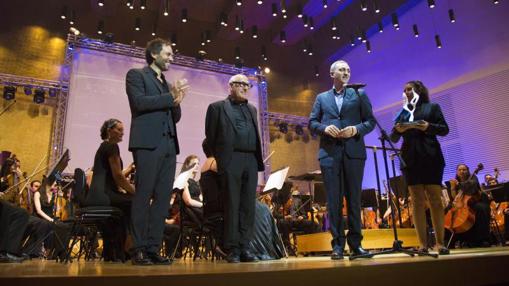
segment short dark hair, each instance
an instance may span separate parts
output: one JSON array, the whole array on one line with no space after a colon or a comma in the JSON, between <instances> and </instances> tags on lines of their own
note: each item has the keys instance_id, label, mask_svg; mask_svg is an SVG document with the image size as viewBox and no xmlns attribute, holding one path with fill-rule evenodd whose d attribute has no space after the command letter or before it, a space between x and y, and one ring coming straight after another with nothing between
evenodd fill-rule
<instances>
[{"instance_id":1,"label":"short dark hair","mask_svg":"<svg viewBox=\"0 0 509 286\"><path fill-rule=\"evenodd\" d=\"M429 92L427 88L422 82L417 80L413 80L406 83L413 86L414 90L418 95L419 93L419 99L418 103L426 103L430 102L429 96Z\"/></svg>"},{"instance_id":2,"label":"short dark hair","mask_svg":"<svg viewBox=\"0 0 509 286\"><path fill-rule=\"evenodd\" d=\"M169 46L171 46L171 42L168 40L163 39L159 38L157 38L148 42L146 47L145 54L146 61L149 66L154 60L152 54L159 54L161 51L164 45Z\"/></svg>"},{"instance_id":3,"label":"short dark hair","mask_svg":"<svg viewBox=\"0 0 509 286\"><path fill-rule=\"evenodd\" d=\"M122 121L112 118L107 120L102 124L100 131L100 136L102 140L106 140L108 137L108 130L114 127L119 123Z\"/></svg>"},{"instance_id":4,"label":"short dark hair","mask_svg":"<svg viewBox=\"0 0 509 286\"><path fill-rule=\"evenodd\" d=\"M42 184L40 180L34 180L30 182L30 187L33 187L34 183L37 183Z\"/></svg>"}]
</instances>

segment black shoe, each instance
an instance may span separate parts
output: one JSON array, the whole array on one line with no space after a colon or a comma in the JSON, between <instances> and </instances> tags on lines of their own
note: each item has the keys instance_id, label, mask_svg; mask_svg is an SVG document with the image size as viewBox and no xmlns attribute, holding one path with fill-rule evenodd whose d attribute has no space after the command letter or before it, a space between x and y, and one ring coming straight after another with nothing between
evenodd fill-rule
<instances>
[{"instance_id":1,"label":"black shoe","mask_svg":"<svg viewBox=\"0 0 509 286\"><path fill-rule=\"evenodd\" d=\"M24 261L24 258L19 256L8 253L4 253L0 254L0 263L20 263Z\"/></svg>"},{"instance_id":2,"label":"black shoe","mask_svg":"<svg viewBox=\"0 0 509 286\"><path fill-rule=\"evenodd\" d=\"M144 266L149 265L153 265L153 263L151 259L147 257L147 256L144 251L140 250L138 250L132 255L131 260L132 264L135 265L140 265Z\"/></svg>"},{"instance_id":3,"label":"black shoe","mask_svg":"<svg viewBox=\"0 0 509 286\"><path fill-rule=\"evenodd\" d=\"M162 256L156 253L147 252L147 257L151 260L153 264L160 265L169 265L171 264L171 260L169 258L165 257Z\"/></svg>"},{"instance_id":4,"label":"black shoe","mask_svg":"<svg viewBox=\"0 0 509 286\"><path fill-rule=\"evenodd\" d=\"M243 262L258 262L259 260L256 255L254 255L251 251L247 250L243 250L240 255L240 261Z\"/></svg>"},{"instance_id":5,"label":"black shoe","mask_svg":"<svg viewBox=\"0 0 509 286\"><path fill-rule=\"evenodd\" d=\"M359 246L360 247L352 248L350 250L350 259L357 258L360 256L361 256L364 258L372 258L373 256L373 254Z\"/></svg>"},{"instance_id":6,"label":"black shoe","mask_svg":"<svg viewBox=\"0 0 509 286\"><path fill-rule=\"evenodd\" d=\"M333 250L331 254L331 259L334 260L340 260L344 259L343 253L343 249L341 248L337 248Z\"/></svg>"},{"instance_id":7,"label":"black shoe","mask_svg":"<svg viewBox=\"0 0 509 286\"><path fill-rule=\"evenodd\" d=\"M240 263L240 254L239 256L238 252L231 251L225 258L228 263Z\"/></svg>"},{"instance_id":8,"label":"black shoe","mask_svg":"<svg viewBox=\"0 0 509 286\"><path fill-rule=\"evenodd\" d=\"M438 250L439 255L449 255L450 253L449 249L445 247L440 247Z\"/></svg>"}]
</instances>

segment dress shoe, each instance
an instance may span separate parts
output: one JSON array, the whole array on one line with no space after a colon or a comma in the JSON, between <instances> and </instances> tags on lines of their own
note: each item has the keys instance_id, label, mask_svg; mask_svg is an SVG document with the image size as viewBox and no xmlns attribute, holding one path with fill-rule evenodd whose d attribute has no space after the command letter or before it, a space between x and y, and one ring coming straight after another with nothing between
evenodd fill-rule
<instances>
[{"instance_id":1,"label":"dress shoe","mask_svg":"<svg viewBox=\"0 0 509 286\"><path fill-rule=\"evenodd\" d=\"M373 254L359 246L360 247L352 248L350 250L350 259L359 257L357 256L362 256L365 258L372 258L373 256Z\"/></svg>"},{"instance_id":2,"label":"dress shoe","mask_svg":"<svg viewBox=\"0 0 509 286\"><path fill-rule=\"evenodd\" d=\"M230 252L225 258L228 263L240 263L240 254L239 256L238 252Z\"/></svg>"},{"instance_id":3,"label":"dress shoe","mask_svg":"<svg viewBox=\"0 0 509 286\"><path fill-rule=\"evenodd\" d=\"M162 256L156 253L147 252L147 257L151 260L153 264L160 265L169 265L171 264L171 260L169 258L165 257Z\"/></svg>"},{"instance_id":4,"label":"dress shoe","mask_svg":"<svg viewBox=\"0 0 509 286\"><path fill-rule=\"evenodd\" d=\"M24 258L19 256L8 253L4 253L0 254L0 263L20 263L24 261Z\"/></svg>"},{"instance_id":5,"label":"dress shoe","mask_svg":"<svg viewBox=\"0 0 509 286\"><path fill-rule=\"evenodd\" d=\"M449 249L445 247L441 246L443 247L439 247L438 252L439 255L449 255L450 253Z\"/></svg>"},{"instance_id":6,"label":"dress shoe","mask_svg":"<svg viewBox=\"0 0 509 286\"><path fill-rule=\"evenodd\" d=\"M153 263L151 259L147 257L147 256L144 251L140 250L138 250L132 255L131 260L132 264L135 265L139 265L144 266L149 265L153 265Z\"/></svg>"},{"instance_id":7,"label":"dress shoe","mask_svg":"<svg viewBox=\"0 0 509 286\"><path fill-rule=\"evenodd\" d=\"M259 260L256 255L254 255L251 251L247 250L243 250L240 255L240 261L243 262L258 262Z\"/></svg>"},{"instance_id":8,"label":"dress shoe","mask_svg":"<svg viewBox=\"0 0 509 286\"><path fill-rule=\"evenodd\" d=\"M331 259L334 260L340 260L344 259L343 253L343 249L341 248L336 248L338 249L334 249L331 254Z\"/></svg>"}]
</instances>

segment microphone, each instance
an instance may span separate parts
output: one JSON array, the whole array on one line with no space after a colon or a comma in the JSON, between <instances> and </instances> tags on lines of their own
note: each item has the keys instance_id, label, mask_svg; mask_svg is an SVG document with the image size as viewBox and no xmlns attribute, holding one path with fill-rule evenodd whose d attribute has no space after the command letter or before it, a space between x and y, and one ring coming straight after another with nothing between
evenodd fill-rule
<instances>
[{"instance_id":1,"label":"microphone","mask_svg":"<svg viewBox=\"0 0 509 286\"><path fill-rule=\"evenodd\" d=\"M349 84L345 84L344 87L345 88L352 88L357 90L357 89L365 87L368 84L360 83L353 83Z\"/></svg>"}]
</instances>

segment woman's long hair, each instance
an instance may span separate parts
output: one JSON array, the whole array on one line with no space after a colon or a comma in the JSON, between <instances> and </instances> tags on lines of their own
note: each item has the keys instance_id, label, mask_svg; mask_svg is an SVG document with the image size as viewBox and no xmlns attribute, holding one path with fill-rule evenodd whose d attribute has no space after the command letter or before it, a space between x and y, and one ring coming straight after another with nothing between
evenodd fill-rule
<instances>
[{"instance_id":1,"label":"woman's long hair","mask_svg":"<svg viewBox=\"0 0 509 286\"><path fill-rule=\"evenodd\" d=\"M187 171L193 167L195 166L193 165L191 165L191 161L195 159L199 159L198 156L194 155L189 155L185 160L183 164L181 169L181 173Z\"/></svg>"},{"instance_id":2,"label":"woman's long hair","mask_svg":"<svg viewBox=\"0 0 509 286\"><path fill-rule=\"evenodd\" d=\"M419 93L419 100L417 103L417 104L426 103L430 102L429 96L429 92L427 88L422 82L417 80L413 80L406 83L413 86L414 90L418 95Z\"/></svg>"}]
</instances>

